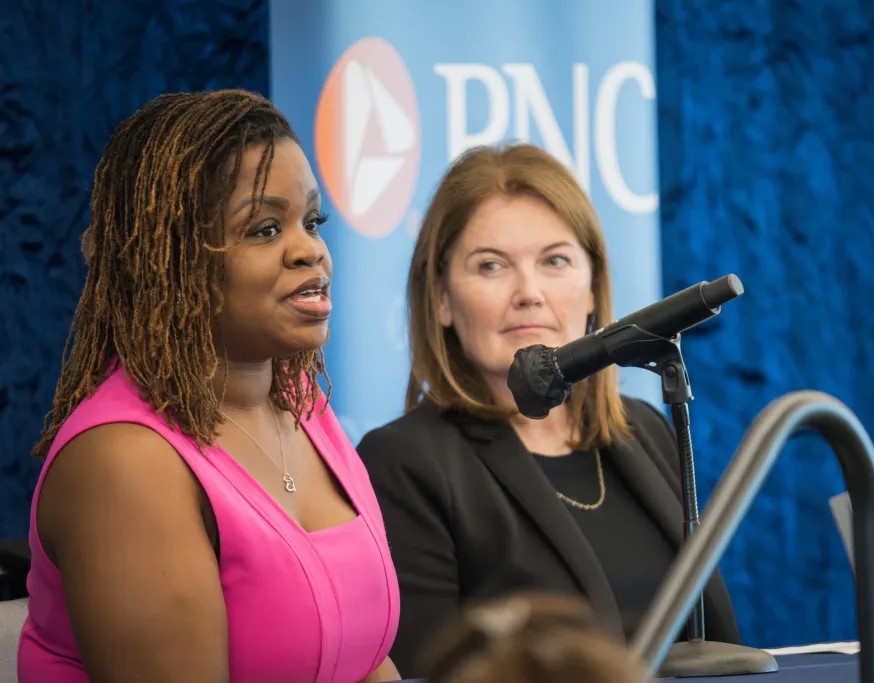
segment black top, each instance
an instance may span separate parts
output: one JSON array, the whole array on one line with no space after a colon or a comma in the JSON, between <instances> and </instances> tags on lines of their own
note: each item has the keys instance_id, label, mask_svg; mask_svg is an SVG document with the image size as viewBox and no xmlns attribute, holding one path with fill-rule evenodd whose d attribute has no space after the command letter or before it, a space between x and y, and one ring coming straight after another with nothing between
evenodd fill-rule
<instances>
[{"instance_id":1,"label":"black top","mask_svg":"<svg viewBox=\"0 0 874 683\"><path fill-rule=\"evenodd\" d=\"M433 406L425 405L366 435L358 447L377 496L400 585L401 597L400 627L390 655L404 678L421 677L424 672L417 665L423 647L430 642L436 629L468 602L521 590L562 592L586 596L605 628L621 636L623 631L619 604L628 604L626 596L615 596L606 568L615 567L624 551L614 543L596 547L586 537L510 424L439 412ZM635 497L644 513L677 550L682 539L682 512L675 439L663 415L642 401L625 398L623 403L634 437L615 441L610 447L614 470L624 477L629 495ZM707 585L704 598L708 640L737 642L738 636L730 600L718 571ZM638 553L636 564L653 575L663 570L661 553Z\"/></svg>"},{"instance_id":2,"label":"black top","mask_svg":"<svg viewBox=\"0 0 874 683\"><path fill-rule=\"evenodd\" d=\"M625 480L614 467L612 452L608 449L601 451L601 466L603 474L605 495L603 503L594 510L581 509L562 500L599 559L615 596L622 620L624 633L629 640L635 632L666 574L675 552L668 539L630 490ZM552 457L534 455L555 490L581 503L589 505L598 502L600 494L595 454L575 452L564 456Z\"/></svg>"}]
</instances>

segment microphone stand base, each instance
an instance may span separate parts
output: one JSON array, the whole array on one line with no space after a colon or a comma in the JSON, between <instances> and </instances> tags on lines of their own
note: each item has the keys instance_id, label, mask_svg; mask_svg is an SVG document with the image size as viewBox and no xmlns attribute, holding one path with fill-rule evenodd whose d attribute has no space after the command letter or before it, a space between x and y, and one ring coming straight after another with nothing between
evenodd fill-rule
<instances>
[{"instance_id":1,"label":"microphone stand base","mask_svg":"<svg viewBox=\"0 0 874 683\"><path fill-rule=\"evenodd\" d=\"M734 644L696 639L695 640L678 642L673 645L664 660L658 672L659 677L666 678L701 677L768 673L778 671L779 667L774 657L766 651Z\"/></svg>"}]
</instances>

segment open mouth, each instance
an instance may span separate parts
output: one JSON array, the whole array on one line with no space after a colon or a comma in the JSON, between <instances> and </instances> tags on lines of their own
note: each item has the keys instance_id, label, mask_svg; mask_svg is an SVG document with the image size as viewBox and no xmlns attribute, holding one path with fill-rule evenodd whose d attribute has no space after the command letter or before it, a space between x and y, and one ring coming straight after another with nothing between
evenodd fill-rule
<instances>
[{"instance_id":1,"label":"open mouth","mask_svg":"<svg viewBox=\"0 0 874 683\"><path fill-rule=\"evenodd\" d=\"M300 302L319 302L328 297L329 280L324 277L316 277L308 280L303 283L286 297L285 299Z\"/></svg>"},{"instance_id":2,"label":"open mouth","mask_svg":"<svg viewBox=\"0 0 874 683\"><path fill-rule=\"evenodd\" d=\"M330 315L332 308L329 292L330 280L326 277L316 277L305 281L292 292L283 298L283 303L290 308L306 317L321 320L327 319Z\"/></svg>"}]
</instances>

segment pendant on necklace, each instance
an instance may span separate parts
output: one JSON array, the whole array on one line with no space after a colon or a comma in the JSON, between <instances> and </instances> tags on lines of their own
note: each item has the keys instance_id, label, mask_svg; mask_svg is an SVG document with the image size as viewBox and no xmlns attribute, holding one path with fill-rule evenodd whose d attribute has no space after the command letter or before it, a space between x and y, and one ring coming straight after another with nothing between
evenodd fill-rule
<instances>
[{"instance_id":1,"label":"pendant on necklace","mask_svg":"<svg viewBox=\"0 0 874 683\"><path fill-rule=\"evenodd\" d=\"M285 488L287 492L296 492L296 486L294 478L287 472L283 477L285 484Z\"/></svg>"}]
</instances>

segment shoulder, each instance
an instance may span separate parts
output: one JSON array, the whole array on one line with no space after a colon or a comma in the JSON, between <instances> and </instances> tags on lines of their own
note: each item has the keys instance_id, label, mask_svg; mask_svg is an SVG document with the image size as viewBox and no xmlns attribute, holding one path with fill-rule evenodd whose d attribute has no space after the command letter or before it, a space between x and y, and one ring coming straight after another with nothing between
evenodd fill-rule
<instances>
[{"instance_id":1,"label":"shoulder","mask_svg":"<svg viewBox=\"0 0 874 683\"><path fill-rule=\"evenodd\" d=\"M79 403L62 424L52 444L49 453L60 451L71 441L81 434L99 425L114 423L129 423L156 422L162 419L140 396L139 389L120 364L110 371L91 393Z\"/></svg>"},{"instance_id":2,"label":"shoulder","mask_svg":"<svg viewBox=\"0 0 874 683\"><path fill-rule=\"evenodd\" d=\"M51 461L46 463L47 471L39 494L38 523L41 537L49 549L60 538L77 538L76 529L91 524L103 526L110 517L117 523L137 524L152 519L200 515L200 498L197 480L171 444L155 431L143 425L128 423L111 423L94 427L78 434L62 447Z\"/></svg>"},{"instance_id":3,"label":"shoulder","mask_svg":"<svg viewBox=\"0 0 874 683\"><path fill-rule=\"evenodd\" d=\"M632 437L640 444L652 460L656 462L666 476L677 476L678 459L675 432L664 412L644 400L627 396L622 396L623 404L626 414L627 421L632 433Z\"/></svg>"},{"instance_id":4,"label":"shoulder","mask_svg":"<svg viewBox=\"0 0 874 683\"><path fill-rule=\"evenodd\" d=\"M641 399L623 395L622 400L628 423L635 435L644 433L661 437L672 437L672 428L664 413L650 403Z\"/></svg>"},{"instance_id":5,"label":"shoulder","mask_svg":"<svg viewBox=\"0 0 874 683\"><path fill-rule=\"evenodd\" d=\"M62 425L52 445L45 466L52 478L71 477L83 486L100 484L101 478L120 479L132 486L155 477L178 476L187 481L194 479L177 447L182 447L182 442L189 443L195 448L193 440L168 424L165 417L156 411L140 396L138 387L120 364L110 373L90 396L81 402Z\"/></svg>"},{"instance_id":6,"label":"shoulder","mask_svg":"<svg viewBox=\"0 0 874 683\"><path fill-rule=\"evenodd\" d=\"M51 464L46 483L47 489L52 480L65 491L86 492L101 496L122 492L144 496L152 495L159 501L172 487L194 490L191 484L196 480L182 458L172 445L159 433L145 425L129 423L108 423L87 430L77 435L64 446Z\"/></svg>"},{"instance_id":7,"label":"shoulder","mask_svg":"<svg viewBox=\"0 0 874 683\"><path fill-rule=\"evenodd\" d=\"M451 443L461 443L466 438L456 421L429 405L423 405L394 420L365 434L358 447L360 452L372 453L377 446L381 449L396 447L414 447L418 450L428 452L437 450Z\"/></svg>"},{"instance_id":8,"label":"shoulder","mask_svg":"<svg viewBox=\"0 0 874 683\"><path fill-rule=\"evenodd\" d=\"M113 421L92 427L79 433L66 443L59 453L57 459L73 468L86 468L90 465L101 471L123 470L128 467L137 467L147 462L151 463L153 468L161 469L161 465L178 464L181 468L185 467L176 450L164 436L147 424L136 423L124 421Z\"/></svg>"},{"instance_id":9,"label":"shoulder","mask_svg":"<svg viewBox=\"0 0 874 683\"><path fill-rule=\"evenodd\" d=\"M387 476L391 472L403 471L409 476L420 478L445 478L448 471L456 469L452 463L468 461L471 448L468 438L455 420L430 405L423 405L395 420L366 433L356 449L373 479Z\"/></svg>"},{"instance_id":10,"label":"shoulder","mask_svg":"<svg viewBox=\"0 0 874 683\"><path fill-rule=\"evenodd\" d=\"M369 433L412 434L418 433L423 429L433 432L453 433L458 432L457 421L451 418L447 413L441 412L431 404L421 404L412 410Z\"/></svg>"}]
</instances>

